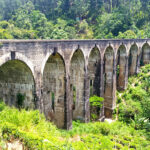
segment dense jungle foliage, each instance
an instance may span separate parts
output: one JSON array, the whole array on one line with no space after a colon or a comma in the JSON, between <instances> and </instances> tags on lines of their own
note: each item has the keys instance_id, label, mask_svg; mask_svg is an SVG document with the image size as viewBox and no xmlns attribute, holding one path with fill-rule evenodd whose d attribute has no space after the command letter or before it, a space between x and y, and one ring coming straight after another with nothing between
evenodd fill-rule
<instances>
[{"instance_id":1,"label":"dense jungle foliage","mask_svg":"<svg viewBox=\"0 0 150 150\"><path fill-rule=\"evenodd\" d=\"M150 38L150 0L0 0L0 39L92 39L123 38Z\"/></svg>"},{"instance_id":2,"label":"dense jungle foliage","mask_svg":"<svg viewBox=\"0 0 150 150\"><path fill-rule=\"evenodd\" d=\"M141 68L141 72L137 76L129 77L129 84L127 89L123 92L117 92L117 107L114 113L114 117L115 121L111 123L105 122L99 122L81 123L77 121L73 123L73 129L69 131L62 130L58 129L51 123L46 121L45 117L37 111L26 111L22 109L20 110L6 106L1 100L0 105L0 148L5 149L6 147L6 143L12 143L16 140L19 140L27 149L38 150L89 150L120 150L150 150L150 121L149 123L150 116L150 65L147 65Z\"/></svg>"}]
</instances>

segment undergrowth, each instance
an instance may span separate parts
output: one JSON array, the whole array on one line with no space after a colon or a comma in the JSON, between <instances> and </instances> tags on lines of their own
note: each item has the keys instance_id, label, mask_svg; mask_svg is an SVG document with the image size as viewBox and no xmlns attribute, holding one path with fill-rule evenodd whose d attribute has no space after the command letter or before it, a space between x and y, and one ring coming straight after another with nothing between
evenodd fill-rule
<instances>
[{"instance_id":1,"label":"undergrowth","mask_svg":"<svg viewBox=\"0 0 150 150\"><path fill-rule=\"evenodd\" d=\"M2 148L5 149L5 144L3 143L12 142L16 139L20 141L27 149L36 150L76 150L85 150L92 149L90 150L119 149L142 149L142 148L146 150L150 149L150 143L147 139L146 135L144 131L138 131L122 122L115 122L110 124L106 122L103 123L99 122L93 122L85 124L78 122L73 122L73 129L69 131L62 130L58 129L51 123L47 122L44 116L37 111L28 111L22 110L20 111L14 108L7 107L1 100L0 105L0 138L1 142L0 143Z\"/></svg>"},{"instance_id":2,"label":"undergrowth","mask_svg":"<svg viewBox=\"0 0 150 150\"><path fill-rule=\"evenodd\" d=\"M92 122L85 124L78 121L73 123L73 129L69 131L58 129L51 123L46 121L45 117L36 110L34 112L33 110L27 111L23 109L19 111L18 109L6 106L1 100L0 103L0 149L6 149L5 143L9 142L13 142L15 140L19 140L27 149L32 150L96 150L114 150L112 149L120 150L149 150L150 148L149 120L150 116L150 82L150 64L141 69L141 73L138 74L137 77L131 77L129 80L129 84L127 90L124 92L118 92L117 106L118 112L118 120L110 124L106 122Z\"/></svg>"},{"instance_id":3,"label":"undergrowth","mask_svg":"<svg viewBox=\"0 0 150 150\"><path fill-rule=\"evenodd\" d=\"M138 75L130 77L128 81L128 88L123 92L122 93L120 92L117 93L118 100L117 101L118 105L117 110L118 108L118 117L119 121L123 121L131 125L136 129L145 129L149 135L150 137L150 65L145 65L147 66L142 67L140 72Z\"/></svg>"}]
</instances>

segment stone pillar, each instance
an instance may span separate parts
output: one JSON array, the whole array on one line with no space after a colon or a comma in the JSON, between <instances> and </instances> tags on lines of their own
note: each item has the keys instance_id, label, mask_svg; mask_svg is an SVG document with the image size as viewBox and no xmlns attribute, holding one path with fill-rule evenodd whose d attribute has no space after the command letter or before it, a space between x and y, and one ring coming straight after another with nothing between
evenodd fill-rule
<instances>
[{"instance_id":1,"label":"stone pillar","mask_svg":"<svg viewBox=\"0 0 150 150\"><path fill-rule=\"evenodd\" d=\"M104 103L105 111L104 109L105 113L105 117L108 118L112 118L112 114L114 109L115 109L116 105L116 61L114 55L113 58L113 66L112 77L112 81L108 81L110 82L109 85L110 86L112 87L107 87L108 88L106 89L106 87L105 88L104 86L105 90L109 90L111 90L111 94L109 91L107 91L107 94L106 91L105 91L105 95L104 96L105 100L104 100L105 102Z\"/></svg>"},{"instance_id":2,"label":"stone pillar","mask_svg":"<svg viewBox=\"0 0 150 150\"><path fill-rule=\"evenodd\" d=\"M116 106L116 60L114 55L113 63L114 61L113 66L113 88L112 99L113 97L112 102L112 110L114 110Z\"/></svg>"},{"instance_id":3,"label":"stone pillar","mask_svg":"<svg viewBox=\"0 0 150 150\"><path fill-rule=\"evenodd\" d=\"M65 129L69 130L72 129L72 105L71 96L70 83L69 68L70 67L66 67L66 71L65 84Z\"/></svg>"},{"instance_id":4,"label":"stone pillar","mask_svg":"<svg viewBox=\"0 0 150 150\"><path fill-rule=\"evenodd\" d=\"M42 87L42 76L38 71L35 76L35 101L36 109L39 109L41 113L44 113L43 99L42 94L42 90L43 92Z\"/></svg>"},{"instance_id":5,"label":"stone pillar","mask_svg":"<svg viewBox=\"0 0 150 150\"><path fill-rule=\"evenodd\" d=\"M139 52L137 47L135 46L133 47L131 47L129 57L129 63L130 61L129 68L129 75L135 75L137 73L137 69L138 57L138 52Z\"/></svg>"},{"instance_id":6,"label":"stone pillar","mask_svg":"<svg viewBox=\"0 0 150 150\"><path fill-rule=\"evenodd\" d=\"M116 71L117 81L116 79L117 90L122 91L125 89L125 81L126 67L126 50L122 49L124 50L120 50L118 55L117 54L116 65L117 69L116 67ZM119 65L119 69L118 71L118 67Z\"/></svg>"},{"instance_id":7,"label":"stone pillar","mask_svg":"<svg viewBox=\"0 0 150 150\"><path fill-rule=\"evenodd\" d=\"M104 68L103 70L104 63L103 59L101 59L101 63L100 68L101 66L100 71L101 69L100 78L100 97L104 97L104 77L103 76L104 72L103 74ZM104 112L104 100L102 104L103 104L103 105L100 112L100 121L103 121L105 119Z\"/></svg>"},{"instance_id":8,"label":"stone pillar","mask_svg":"<svg viewBox=\"0 0 150 150\"><path fill-rule=\"evenodd\" d=\"M130 57L126 56L126 60L125 71L125 88L124 86L125 90L128 86L128 73L129 69L128 62L129 58Z\"/></svg>"},{"instance_id":9,"label":"stone pillar","mask_svg":"<svg viewBox=\"0 0 150 150\"><path fill-rule=\"evenodd\" d=\"M136 73L137 75L140 71L140 63L142 55L142 48L140 47L138 51L137 60L136 71Z\"/></svg>"},{"instance_id":10,"label":"stone pillar","mask_svg":"<svg viewBox=\"0 0 150 150\"><path fill-rule=\"evenodd\" d=\"M84 112L84 120L86 123L90 121L90 104L89 99L90 95L89 90L90 92L89 88L90 90L89 81L88 73L87 69L87 65L85 65L85 69L84 84L84 110L83 108Z\"/></svg>"}]
</instances>

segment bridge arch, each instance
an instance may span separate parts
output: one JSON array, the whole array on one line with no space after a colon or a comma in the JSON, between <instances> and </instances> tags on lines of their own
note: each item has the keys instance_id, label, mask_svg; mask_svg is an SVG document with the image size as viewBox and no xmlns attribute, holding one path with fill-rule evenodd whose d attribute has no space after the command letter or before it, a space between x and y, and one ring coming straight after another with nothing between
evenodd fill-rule
<instances>
[{"instance_id":1,"label":"bridge arch","mask_svg":"<svg viewBox=\"0 0 150 150\"><path fill-rule=\"evenodd\" d=\"M139 49L136 43L135 43L131 45L129 52L129 58L128 56L129 59L128 60L129 64L128 62L128 66L129 72L128 70L129 75L133 75L136 74L138 65L138 57Z\"/></svg>"},{"instance_id":2,"label":"bridge arch","mask_svg":"<svg viewBox=\"0 0 150 150\"><path fill-rule=\"evenodd\" d=\"M143 44L141 54L140 66L142 66L146 64L149 64L150 62L150 46L147 42Z\"/></svg>"},{"instance_id":3,"label":"bridge arch","mask_svg":"<svg viewBox=\"0 0 150 150\"><path fill-rule=\"evenodd\" d=\"M101 55L100 51L96 45L90 52L88 60L88 78L89 92L88 92L90 97L94 96L95 95L100 97L101 95L101 81L102 83L101 78ZM100 114L100 110L97 108L96 110L95 107L90 107L90 114L97 114L98 117Z\"/></svg>"},{"instance_id":4,"label":"bridge arch","mask_svg":"<svg viewBox=\"0 0 150 150\"><path fill-rule=\"evenodd\" d=\"M7 54L1 59L0 64L0 98L7 104L11 106L22 107L28 109L34 109L36 106L36 102L35 83L33 71L32 72L31 68L27 65L31 63L28 62L28 64L22 60L19 59L24 58L26 57L21 57L24 55L17 54L15 58L16 59L11 59L10 56L10 54ZM22 103L20 103L21 101L22 98Z\"/></svg>"},{"instance_id":5,"label":"bridge arch","mask_svg":"<svg viewBox=\"0 0 150 150\"><path fill-rule=\"evenodd\" d=\"M48 58L43 71L43 98L44 112L46 116L47 119L55 123L59 128L63 128L65 125L65 85L65 77L66 73L65 68L65 63L63 57L57 52L52 54L48 57Z\"/></svg>"},{"instance_id":6,"label":"bridge arch","mask_svg":"<svg viewBox=\"0 0 150 150\"><path fill-rule=\"evenodd\" d=\"M110 43L106 45L103 52L103 57L105 55L106 51L108 51L109 48L111 48L114 56L115 58L115 50L114 46Z\"/></svg>"},{"instance_id":7,"label":"bridge arch","mask_svg":"<svg viewBox=\"0 0 150 150\"><path fill-rule=\"evenodd\" d=\"M43 75L45 67L46 64L49 58L53 53L52 50L49 52L47 52L47 53L43 60L41 67L41 74ZM58 53L63 60L64 62L64 58L62 54L58 51L57 50L57 55Z\"/></svg>"},{"instance_id":8,"label":"bridge arch","mask_svg":"<svg viewBox=\"0 0 150 150\"><path fill-rule=\"evenodd\" d=\"M126 81L126 73L127 69L126 71L127 57L127 50L125 46L126 45L121 44L123 45L120 45L117 51L116 62L116 77L117 89L120 90L124 90L126 85L125 83Z\"/></svg>"},{"instance_id":9,"label":"bridge arch","mask_svg":"<svg viewBox=\"0 0 150 150\"><path fill-rule=\"evenodd\" d=\"M75 50L72 56L70 64L70 90L72 105L72 115L73 119L79 119L84 120L84 91L85 75L85 62L84 55L81 49L76 49L78 50Z\"/></svg>"},{"instance_id":10,"label":"bridge arch","mask_svg":"<svg viewBox=\"0 0 150 150\"><path fill-rule=\"evenodd\" d=\"M12 58L12 54L13 52L9 53L8 53L0 57L0 66L1 66L7 62L7 61L14 60L19 60L25 63L30 69L34 77L35 77L34 71L34 67L33 63L28 59L30 58L28 58L22 54L18 52L14 52L14 58Z\"/></svg>"},{"instance_id":11,"label":"bridge arch","mask_svg":"<svg viewBox=\"0 0 150 150\"><path fill-rule=\"evenodd\" d=\"M101 55L100 51L96 45L90 52L88 60L88 74L90 89L90 96L91 96L95 95L100 96L100 85L101 81L100 83L101 71Z\"/></svg>"}]
</instances>

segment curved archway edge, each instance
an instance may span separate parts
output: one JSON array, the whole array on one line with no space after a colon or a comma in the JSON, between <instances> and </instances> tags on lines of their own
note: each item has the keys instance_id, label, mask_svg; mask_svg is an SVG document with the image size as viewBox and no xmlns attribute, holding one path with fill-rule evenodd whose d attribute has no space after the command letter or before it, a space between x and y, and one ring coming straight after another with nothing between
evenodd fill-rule
<instances>
[{"instance_id":1,"label":"curved archway edge","mask_svg":"<svg viewBox=\"0 0 150 150\"><path fill-rule=\"evenodd\" d=\"M12 57L11 53L8 53L0 57L0 66L1 66L7 62L13 60L17 60L22 61L26 66L27 64L27 66L31 71L34 78L35 76L34 72L34 68L33 64L27 57L20 53L16 52L15 54L15 58L12 58Z\"/></svg>"}]
</instances>

